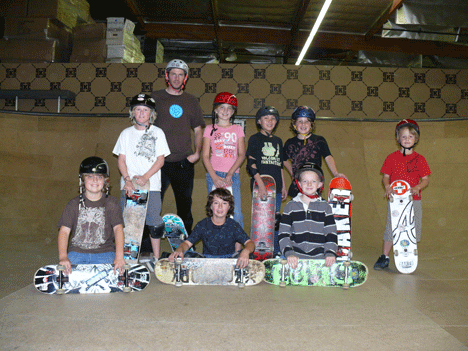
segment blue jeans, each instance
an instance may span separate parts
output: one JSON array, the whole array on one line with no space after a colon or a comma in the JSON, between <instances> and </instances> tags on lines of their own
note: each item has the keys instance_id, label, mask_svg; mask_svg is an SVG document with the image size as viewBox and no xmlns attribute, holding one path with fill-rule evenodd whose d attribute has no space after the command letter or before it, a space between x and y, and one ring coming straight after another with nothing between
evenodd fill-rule
<instances>
[{"instance_id":1,"label":"blue jeans","mask_svg":"<svg viewBox=\"0 0 468 351\"><path fill-rule=\"evenodd\" d=\"M234 220L240 224L242 228L244 228L243 221L243 217L241 209L241 204L240 177L239 173L234 173L232 178L233 184L232 186L234 199L235 203L234 208ZM208 194L212 191L213 185L213 181L210 175L207 172L206 177ZM219 177L225 178L227 174L226 172L215 171L216 175L221 176Z\"/></svg>"},{"instance_id":2,"label":"blue jeans","mask_svg":"<svg viewBox=\"0 0 468 351\"><path fill-rule=\"evenodd\" d=\"M88 253L72 252L68 252L68 258L72 264L112 264L115 259L115 252L95 253Z\"/></svg>"},{"instance_id":3,"label":"blue jeans","mask_svg":"<svg viewBox=\"0 0 468 351\"><path fill-rule=\"evenodd\" d=\"M279 244L279 240L278 231L275 230L274 237L274 248L273 257L274 257L279 253L280 249ZM282 195L281 193L277 194L276 195L276 213L280 213L281 209Z\"/></svg>"}]
</instances>

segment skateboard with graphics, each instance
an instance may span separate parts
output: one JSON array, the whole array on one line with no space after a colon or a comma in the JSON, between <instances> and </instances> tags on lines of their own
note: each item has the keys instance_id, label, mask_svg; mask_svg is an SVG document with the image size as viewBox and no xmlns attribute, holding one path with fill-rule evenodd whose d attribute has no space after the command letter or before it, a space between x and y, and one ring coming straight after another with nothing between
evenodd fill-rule
<instances>
[{"instance_id":1,"label":"skateboard with graphics","mask_svg":"<svg viewBox=\"0 0 468 351\"><path fill-rule=\"evenodd\" d=\"M71 264L72 272L68 275L64 273L64 266L56 265L48 265L40 268L34 275L34 284L36 289L42 293L51 294L69 294L108 293L138 291L142 290L149 284L150 278L150 273L147 268L139 264L133 265L124 265L124 271L121 275L114 273L114 266L111 264L81 264L75 265Z\"/></svg>"},{"instance_id":2,"label":"skateboard with graphics","mask_svg":"<svg viewBox=\"0 0 468 351\"><path fill-rule=\"evenodd\" d=\"M405 181L401 180L397 180L391 183L391 187L395 193L390 198L390 207L392 230L394 259L397 270L402 273L409 274L416 270L418 262L418 255L416 234L412 196L410 189L410 185Z\"/></svg>"},{"instance_id":3,"label":"skateboard with graphics","mask_svg":"<svg viewBox=\"0 0 468 351\"><path fill-rule=\"evenodd\" d=\"M353 195L351 185L346 178L338 177L331 180L329 187L328 202L332 209L337 228L338 249L337 252L337 261L341 261L350 260L352 256L351 247L351 229L352 207Z\"/></svg>"},{"instance_id":4,"label":"skateboard with graphics","mask_svg":"<svg viewBox=\"0 0 468 351\"><path fill-rule=\"evenodd\" d=\"M158 280L166 284L170 284L178 286L187 285L234 285L239 287L250 286L258 284L262 281L265 273L265 269L263 263L255 260L249 260L248 266L242 269L236 268L237 259L225 258L177 258L175 262L171 262L167 259L161 259L156 264L154 272Z\"/></svg>"},{"instance_id":5,"label":"skateboard with graphics","mask_svg":"<svg viewBox=\"0 0 468 351\"><path fill-rule=\"evenodd\" d=\"M285 287L286 285L303 286L340 287L344 289L361 285L367 280L368 269L363 263L356 261L335 262L331 267L325 267L325 259L299 259L297 269L291 269L287 263L287 259L271 259L263 261L265 268L265 276L264 281L268 283Z\"/></svg>"},{"instance_id":6,"label":"skateboard with graphics","mask_svg":"<svg viewBox=\"0 0 468 351\"><path fill-rule=\"evenodd\" d=\"M255 245L254 258L261 261L273 257L274 245L275 222L276 204L276 184L273 177L266 175L260 175L268 193L266 199L261 199L258 193L258 185L256 181L254 184L252 198L252 210L251 233L250 237Z\"/></svg>"},{"instance_id":7,"label":"skateboard with graphics","mask_svg":"<svg viewBox=\"0 0 468 351\"><path fill-rule=\"evenodd\" d=\"M139 186L133 178L132 183L135 190L130 197L127 194L125 206L123 213L123 217L125 225L124 230L124 235L125 239L124 244L124 258L127 263L132 264L136 264L138 261L142 238L145 224L150 185L149 181L143 186Z\"/></svg>"}]
</instances>

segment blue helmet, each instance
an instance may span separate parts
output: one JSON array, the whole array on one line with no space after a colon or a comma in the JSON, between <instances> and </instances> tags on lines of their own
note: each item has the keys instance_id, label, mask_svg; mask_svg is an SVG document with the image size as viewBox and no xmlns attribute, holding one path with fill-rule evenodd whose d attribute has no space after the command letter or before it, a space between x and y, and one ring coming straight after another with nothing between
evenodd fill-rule
<instances>
[{"instance_id":1,"label":"blue helmet","mask_svg":"<svg viewBox=\"0 0 468 351\"><path fill-rule=\"evenodd\" d=\"M293 111L292 116L292 120L295 121L299 118L304 117L305 117L311 120L311 122L314 122L316 117L315 113L313 109L307 106L299 106Z\"/></svg>"}]
</instances>

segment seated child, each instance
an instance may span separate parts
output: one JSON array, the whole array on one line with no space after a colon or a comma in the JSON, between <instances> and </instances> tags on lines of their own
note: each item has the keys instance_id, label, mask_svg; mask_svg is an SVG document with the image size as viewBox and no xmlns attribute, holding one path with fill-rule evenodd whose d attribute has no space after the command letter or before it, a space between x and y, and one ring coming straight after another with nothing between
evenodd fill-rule
<instances>
[{"instance_id":1,"label":"seated child","mask_svg":"<svg viewBox=\"0 0 468 351\"><path fill-rule=\"evenodd\" d=\"M107 162L101 158L92 156L82 161L79 171L80 195L69 201L64 210L58 224L59 228L58 239L59 264L65 266L65 274L71 273L71 264L115 264L114 271L121 270L125 263L123 252L124 240L122 211L118 200L108 194L109 186L109 168ZM70 245L68 248L70 233L71 235Z\"/></svg>"},{"instance_id":2,"label":"seated child","mask_svg":"<svg viewBox=\"0 0 468 351\"><path fill-rule=\"evenodd\" d=\"M285 205L284 211L281 220L279 231L279 243L281 252L286 258L290 267L294 270L298 264L298 258L309 259L325 259L325 264L328 268L335 262L337 247L337 241L336 226L332 210L329 204L320 197L323 190L324 176L320 167L312 163L306 163L298 169L295 175L295 179L300 193Z\"/></svg>"},{"instance_id":3,"label":"seated child","mask_svg":"<svg viewBox=\"0 0 468 351\"><path fill-rule=\"evenodd\" d=\"M244 249L239 254L237 263L237 267L242 268L246 267L249 262L249 255L254 252L255 246L238 222L229 217L234 213L234 198L230 191L222 188L217 188L209 193L206 208L207 217L196 224L192 232L186 240L169 256L169 260L173 261L178 257L184 257L184 253L194 245L197 241L202 240L203 244L203 255L207 258L227 258L232 257L235 253L235 244L240 243L244 245Z\"/></svg>"}]
</instances>

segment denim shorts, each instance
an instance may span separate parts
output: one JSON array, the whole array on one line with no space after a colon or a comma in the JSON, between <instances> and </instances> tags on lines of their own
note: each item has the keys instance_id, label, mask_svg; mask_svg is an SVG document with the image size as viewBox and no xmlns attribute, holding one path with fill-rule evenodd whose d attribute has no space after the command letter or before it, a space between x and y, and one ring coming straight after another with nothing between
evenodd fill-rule
<instances>
[{"instance_id":1,"label":"denim shorts","mask_svg":"<svg viewBox=\"0 0 468 351\"><path fill-rule=\"evenodd\" d=\"M115 252L95 253L88 253L72 252L68 252L68 258L72 264L112 264L115 259Z\"/></svg>"}]
</instances>

